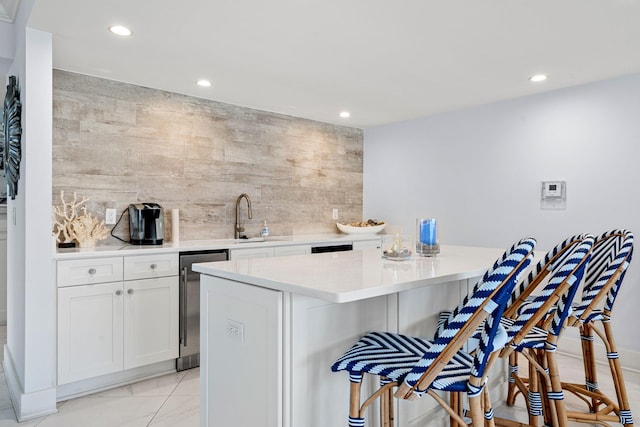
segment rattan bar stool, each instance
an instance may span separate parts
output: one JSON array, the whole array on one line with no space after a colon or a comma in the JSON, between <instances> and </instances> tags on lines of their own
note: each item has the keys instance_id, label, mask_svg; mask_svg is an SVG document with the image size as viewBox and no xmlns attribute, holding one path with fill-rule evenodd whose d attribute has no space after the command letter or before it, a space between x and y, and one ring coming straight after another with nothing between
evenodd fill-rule
<instances>
[{"instance_id":1,"label":"rattan bar stool","mask_svg":"<svg viewBox=\"0 0 640 427\"><path fill-rule=\"evenodd\" d=\"M462 426L467 425L434 390L467 392L471 403L471 415L473 426L478 427L484 425L482 396L485 383L485 367L494 348L494 340L501 328L499 320L519 277L531 261L536 240L528 238L522 240L510 248L484 275L471 292L437 331L433 340L385 332L369 332L333 364L332 371L348 371L350 381L350 408L348 422L349 427L363 427L365 423L365 410L376 400L381 399L381 426L392 427L394 422L393 399L392 391L396 387L395 397L408 400L415 400L427 393L433 398ZM364 373L380 377L380 388L361 404L361 383ZM484 324L481 338L473 355L461 349L480 324Z\"/></svg>"},{"instance_id":2,"label":"rattan bar stool","mask_svg":"<svg viewBox=\"0 0 640 427\"><path fill-rule=\"evenodd\" d=\"M572 259L572 254L584 240L592 236L588 234L583 234L570 237L556 245L553 249L546 253L542 259L532 268L526 278L516 285L501 321L504 327L513 328L513 323L522 310L523 304L533 301L532 293L537 290L539 293L549 279L556 276L556 284L558 275L566 278L566 271L570 262L577 262ZM515 397L523 391L527 392L528 378L518 377L518 352L513 352L509 357L509 372L515 372L515 376L509 375L509 381L508 385L510 401L507 402L511 407L514 403ZM450 399L451 405L461 416L465 414L464 403L459 393L451 393ZM529 407L529 412L535 415L542 414L539 409L540 403ZM441 312L440 324L449 316L450 312ZM541 397L538 395L524 401L541 402ZM523 383L520 388L516 386L516 378ZM455 424L452 419L451 425Z\"/></svg>"},{"instance_id":3,"label":"rattan bar stool","mask_svg":"<svg viewBox=\"0 0 640 427\"><path fill-rule=\"evenodd\" d=\"M582 280L590 260L595 238L590 235L583 235L581 242L579 238L571 239L572 243L550 257L546 265L553 273L539 293L533 294L521 305L511 310L516 313L514 318L503 318L502 323L506 324L510 342L500 353L500 357L510 357L515 352L522 354L529 362L528 378L520 376L512 363L511 358L509 377L520 393L527 396L527 406L529 413L529 424L535 426L540 425L540 417L544 416L545 424L563 427L567 426L567 415L559 372L555 355L558 340L571 310L571 304ZM532 272L525 284L525 288L539 282ZM521 425L510 421L501 419L495 422L500 425ZM538 269L546 260L542 260L535 269L540 272L544 271Z\"/></svg>"},{"instance_id":4,"label":"rattan bar stool","mask_svg":"<svg viewBox=\"0 0 640 427\"><path fill-rule=\"evenodd\" d=\"M582 295L582 301L575 307L568 321L569 326L579 327L580 331L586 384L562 383L564 389L580 398L586 404L587 412L576 412L572 411L567 413L569 420L604 423L617 422L626 426L633 426L633 420L610 320L614 304L632 257L633 249L633 234L627 230L612 230L601 235L596 239L591 262L586 274ZM605 395L598 386L595 363L594 340L596 334L604 344L616 395L615 400Z\"/></svg>"}]
</instances>

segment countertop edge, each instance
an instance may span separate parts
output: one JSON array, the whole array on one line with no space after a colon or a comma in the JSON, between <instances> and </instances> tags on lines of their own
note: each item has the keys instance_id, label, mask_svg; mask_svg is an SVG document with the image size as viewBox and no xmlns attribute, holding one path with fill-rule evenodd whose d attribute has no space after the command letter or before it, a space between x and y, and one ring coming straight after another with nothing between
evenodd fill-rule
<instances>
[{"instance_id":1,"label":"countertop edge","mask_svg":"<svg viewBox=\"0 0 640 427\"><path fill-rule=\"evenodd\" d=\"M347 303L375 297L390 295L396 293L429 286L438 285L454 281L480 277L487 269L485 268L433 278L423 279L373 288L341 292L330 292L298 286L285 282L281 282L225 271L217 270L213 267L208 267L204 265L194 264L192 269L199 273L240 283L263 288L305 296L333 303Z\"/></svg>"},{"instance_id":2,"label":"countertop edge","mask_svg":"<svg viewBox=\"0 0 640 427\"><path fill-rule=\"evenodd\" d=\"M341 243L364 241L373 241L381 238L379 234L368 235L356 234L316 234L312 235L273 236L271 241L268 237L265 241L247 242L239 243L233 239L189 240L174 242L169 242L162 245L153 246L147 245L134 245L126 243L119 245L107 245L90 248L54 249L52 257L55 260L91 258L101 257L131 255L143 255L208 250L236 249L249 248L272 247L310 244Z\"/></svg>"},{"instance_id":3,"label":"countertop edge","mask_svg":"<svg viewBox=\"0 0 640 427\"><path fill-rule=\"evenodd\" d=\"M247 272L231 271L225 267L220 268L219 263L212 263L194 264L193 270L202 274L258 287L310 297L333 303L345 303L382 296L424 287L438 285L455 281L477 278L483 275L490 266L492 261L488 261L486 265L471 268L431 277L414 278L406 281L386 284L374 287L347 289L326 290L295 283L285 280L277 280L270 278L257 276ZM476 248L480 250L486 249L502 252L502 249L486 248ZM298 257L306 257L310 255L298 255ZM380 250L372 250L377 254ZM318 260L321 258L313 258Z\"/></svg>"}]
</instances>

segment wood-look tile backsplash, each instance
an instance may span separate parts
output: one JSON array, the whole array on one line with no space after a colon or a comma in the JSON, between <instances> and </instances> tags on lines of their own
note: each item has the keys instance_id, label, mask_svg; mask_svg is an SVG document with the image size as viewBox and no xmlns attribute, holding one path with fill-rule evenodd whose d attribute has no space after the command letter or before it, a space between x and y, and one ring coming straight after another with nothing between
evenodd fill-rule
<instances>
[{"instance_id":1,"label":"wood-look tile backsplash","mask_svg":"<svg viewBox=\"0 0 640 427\"><path fill-rule=\"evenodd\" d=\"M166 239L171 240L171 209L180 209L180 240L229 238L233 236L236 197L246 192L252 200L253 218L245 223L248 236L258 235L265 219L273 235L337 232L332 215L332 208L339 208L342 221L359 220L362 214L363 130L246 108L64 71L53 70L53 203L58 204L61 190L70 196L73 192L90 199L88 210L103 219L106 208L116 208L119 214L132 202L157 202L165 208ZM114 233L128 239L127 214ZM246 219L246 206L243 202L240 215ZM106 243L114 243L110 236Z\"/></svg>"}]
</instances>

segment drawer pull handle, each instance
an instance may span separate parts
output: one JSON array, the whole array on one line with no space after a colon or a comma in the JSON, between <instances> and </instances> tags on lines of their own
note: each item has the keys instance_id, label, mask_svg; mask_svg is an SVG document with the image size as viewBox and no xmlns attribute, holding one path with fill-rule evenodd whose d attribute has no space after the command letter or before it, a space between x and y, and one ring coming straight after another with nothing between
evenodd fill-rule
<instances>
[{"instance_id":1,"label":"drawer pull handle","mask_svg":"<svg viewBox=\"0 0 640 427\"><path fill-rule=\"evenodd\" d=\"M89 274L92 275L96 274L96 269L94 268L90 268L88 271Z\"/></svg>"},{"instance_id":2,"label":"drawer pull handle","mask_svg":"<svg viewBox=\"0 0 640 427\"><path fill-rule=\"evenodd\" d=\"M115 294L118 296L120 296L122 293L122 291L120 290L116 290Z\"/></svg>"},{"instance_id":3,"label":"drawer pull handle","mask_svg":"<svg viewBox=\"0 0 640 427\"><path fill-rule=\"evenodd\" d=\"M134 290L132 289L128 289L127 293L130 295L133 295L134 294Z\"/></svg>"},{"instance_id":4,"label":"drawer pull handle","mask_svg":"<svg viewBox=\"0 0 640 427\"><path fill-rule=\"evenodd\" d=\"M154 262L154 264L151 264L150 267L152 270L157 268L157 266Z\"/></svg>"}]
</instances>

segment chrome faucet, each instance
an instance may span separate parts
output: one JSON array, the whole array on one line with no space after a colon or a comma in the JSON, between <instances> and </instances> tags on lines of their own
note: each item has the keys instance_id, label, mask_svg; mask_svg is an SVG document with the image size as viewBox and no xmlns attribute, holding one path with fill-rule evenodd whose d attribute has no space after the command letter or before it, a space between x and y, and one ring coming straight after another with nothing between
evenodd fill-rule
<instances>
[{"instance_id":1,"label":"chrome faucet","mask_svg":"<svg viewBox=\"0 0 640 427\"><path fill-rule=\"evenodd\" d=\"M239 209L240 203L243 198L246 199L248 208L248 219L252 219L252 214L251 201L249 197L246 193L243 193L237 198L236 203L235 224L234 233L234 238L236 239L240 238L240 233L245 231L244 227L239 223Z\"/></svg>"}]
</instances>

